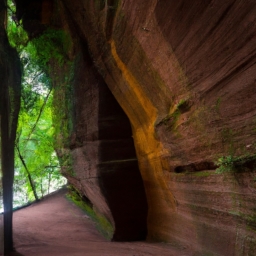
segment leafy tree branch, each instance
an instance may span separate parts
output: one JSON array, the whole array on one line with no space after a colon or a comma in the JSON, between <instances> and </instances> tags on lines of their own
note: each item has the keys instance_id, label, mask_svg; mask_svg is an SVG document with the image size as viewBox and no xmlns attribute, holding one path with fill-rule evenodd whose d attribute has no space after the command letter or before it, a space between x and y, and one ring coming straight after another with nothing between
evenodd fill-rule
<instances>
[{"instance_id":1,"label":"leafy tree branch","mask_svg":"<svg viewBox=\"0 0 256 256\"><path fill-rule=\"evenodd\" d=\"M18 144L16 144L16 148L18 153L19 158L27 173L27 176L29 180L30 185L32 189L34 196L36 200L36 201L40 201L39 200L36 190L33 179L32 179L30 171L28 169L24 159L21 154Z\"/></svg>"}]
</instances>

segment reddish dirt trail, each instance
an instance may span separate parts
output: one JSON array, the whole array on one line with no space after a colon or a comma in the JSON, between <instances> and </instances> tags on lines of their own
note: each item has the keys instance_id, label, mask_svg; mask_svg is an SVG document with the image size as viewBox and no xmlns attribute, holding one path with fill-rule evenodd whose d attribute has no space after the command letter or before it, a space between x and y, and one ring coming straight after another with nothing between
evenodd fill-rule
<instances>
[{"instance_id":1,"label":"reddish dirt trail","mask_svg":"<svg viewBox=\"0 0 256 256\"><path fill-rule=\"evenodd\" d=\"M66 190L62 190L45 199L39 203L34 204L24 209L14 212L14 240L16 251L25 256L85 256L143 256L147 255L162 256L188 256L189 254L183 250L174 248L166 244L141 242L126 243L120 242L116 243L105 240L98 232L94 226L93 222L78 208L65 198Z\"/></svg>"}]
</instances>

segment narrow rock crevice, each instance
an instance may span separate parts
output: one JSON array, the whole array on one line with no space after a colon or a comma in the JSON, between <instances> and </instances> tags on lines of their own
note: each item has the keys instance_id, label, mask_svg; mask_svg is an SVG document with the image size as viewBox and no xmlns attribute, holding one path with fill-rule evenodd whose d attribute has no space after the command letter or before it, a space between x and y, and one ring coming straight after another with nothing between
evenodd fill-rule
<instances>
[{"instance_id":1,"label":"narrow rock crevice","mask_svg":"<svg viewBox=\"0 0 256 256\"><path fill-rule=\"evenodd\" d=\"M132 132L129 120L124 112L121 108L112 94L107 87L102 86L99 91L99 119L98 123L99 131L98 137L100 141L98 151L99 155L98 174L101 192L105 197L113 217L115 229L112 241L127 241L142 240L146 238L147 232L147 202L143 183L139 168L132 136Z\"/></svg>"},{"instance_id":2,"label":"narrow rock crevice","mask_svg":"<svg viewBox=\"0 0 256 256\"><path fill-rule=\"evenodd\" d=\"M109 40L111 39L114 25L116 14L118 8L119 2L119 0L108 0L107 2L107 6L106 23L106 36L107 40Z\"/></svg>"},{"instance_id":3,"label":"narrow rock crevice","mask_svg":"<svg viewBox=\"0 0 256 256\"><path fill-rule=\"evenodd\" d=\"M174 172L177 173L193 172L197 172L207 170L214 170L218 167L212 162L204 161L201 162L188 164L188 165L179 166L175 167Z\"/></svg>"}]
</instances>

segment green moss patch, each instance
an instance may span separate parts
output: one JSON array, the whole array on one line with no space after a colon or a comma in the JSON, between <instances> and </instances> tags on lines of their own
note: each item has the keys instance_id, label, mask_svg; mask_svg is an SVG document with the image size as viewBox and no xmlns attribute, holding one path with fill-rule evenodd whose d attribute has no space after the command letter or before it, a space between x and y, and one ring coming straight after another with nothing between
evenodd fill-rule
<instances>
[{"instance_id":1,"label":"green moss patch","mask_svg":"<svg viewBox=\"0 0 256 256\"><path fill-rule=\"evenodd\" d=\"M109 240L113 237L114 229L112 225L104 216L99 214L94 211L93 206L88 199L87 203L83 200L75 189L71 187L68 194L67 195L68 200L72 201L72 202L85 212L86 215L90 217L95 224L95 225L97 229L105 238Z\"/></svg>"}]
</instances>

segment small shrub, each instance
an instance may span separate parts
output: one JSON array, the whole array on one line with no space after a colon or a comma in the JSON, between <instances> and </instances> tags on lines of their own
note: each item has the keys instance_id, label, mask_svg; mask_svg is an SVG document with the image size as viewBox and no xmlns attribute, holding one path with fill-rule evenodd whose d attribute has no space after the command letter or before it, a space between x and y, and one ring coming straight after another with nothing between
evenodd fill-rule
<instances>
[{"instance_id":1,"label":"small shrub","mask_svg":"<svg viewBox=\"0 0 256 256\"><path fill-rule=\"evenodd\" d=\"M222 173L235 171L234 161L235 161L234 157L231 155L227 156L220 157L217 161L216 164L218 167L216 170L216 173Z\"/></svg>"},{"instance_id":2,"label":"small shrub","mask_svg":"<svg viewBox=\"0 0 256 256\"><path fill-rule=\"evenodd\" d=\"M251 169L255 168L256 156L256 155L244 155L240 156L228 155L229 156L224 156L219 158L215 164L219 167L216 169L216 173L234 172L238 172L243 169L247 168Z\"/></svg>"}]
</instances>

